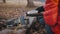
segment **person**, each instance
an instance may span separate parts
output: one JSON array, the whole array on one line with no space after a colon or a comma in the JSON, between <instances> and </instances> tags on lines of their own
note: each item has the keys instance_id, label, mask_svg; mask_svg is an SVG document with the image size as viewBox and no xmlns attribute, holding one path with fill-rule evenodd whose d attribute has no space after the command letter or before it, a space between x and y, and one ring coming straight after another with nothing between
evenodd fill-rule
<instances>
[{"instance_id":1,"label":"person","mask_svg":"<svg viewBox=\"0 0 60 34\"><path fill-rule=\"evenodd\" d=\"M60 3L59 5L60 0L46 0L46 5L44 6L45 12L43 13L45 22L48 26L49 25L53 33L54 34L60 34Z\"/></svg>"},{"instance_id":2,"label":"person","mask_svg":"<svg viewBox=\"0 0 60 34\"><path fill-rule=\"evenodd\" d=\"M47 34L53 34L53 33L50 26L46 24L45 24L45 20L44 19L43 12L40 17L37 18L39 18L39 22L43 25L45 25L45 30L46 28ZM38 7L36 10L38 11L38 13L46 11L44 10L44 6L40 6L42 7Z\"/></svg>"}]
</instances>

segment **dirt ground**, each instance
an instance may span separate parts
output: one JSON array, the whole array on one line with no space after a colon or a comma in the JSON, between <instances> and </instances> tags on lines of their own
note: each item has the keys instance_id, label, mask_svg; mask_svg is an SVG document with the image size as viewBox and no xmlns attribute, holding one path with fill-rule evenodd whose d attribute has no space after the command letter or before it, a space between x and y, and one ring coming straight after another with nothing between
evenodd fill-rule
<instances>
[{"instance_id":1,"label":"dirt ground","mask_svg":"<svg viewBox=\"0 0 60 34\"><path fill-rule=\"evenodd\" d=\"M4 3L0 3L0 18L8 19L13 18L17 18L21 16L22 15L24 15L24 13L30 10L36 9L36 7L32 7L22 6L18 5L20 6L16 5L12 5ZM6 29L1 31L0 30L0 34L25 34L26 30L24 29L20 29L15 32L13 32L15 31L10 29Z\"/></svg>"},{"instance_id":2,"label":"dirt ground","mask_svg":"<svg viewBox=\"0 0 60 34\"><path fill-rule=\"evenodd\" d=\"M1 31L0 30L0 34L25 34L26 30L24 29L20 29L15 32L13 31L15 30L6 29Z\"/></svg>"},{"instance_id":3,"label":"dirt ground","mask_svg":"<svg viewBox=\"0 0 60 34\"><path fill-rule=\"evenodd\" d=\"M33 8L29 8L25 6L20 6L12 5L1 3L0 6L0 17L8 19L11 18L16 18L20 16L21 15L22 15L29 10L31 10L35 9L35 7Z\"/></svg>"},{"instance_id":4,"label":"dirt ground","mask_svg":"<svg viewBox=\"0 0 60 34\"><path fill-rule=\"evenodd\" d=\"M24 13L30 10L32 10L36 8L34 7L35 8L30 8L22 6L9 5L9 4L0 3L0 18L10 19L11 18L17 18L21 16L22 15L24 15ZM25 29L20 29L15 32L13 32L15 31L10 29L7 29L0 31L0 34L25 34L26 29L25 31Z\"/></svg>"}]
</instances>

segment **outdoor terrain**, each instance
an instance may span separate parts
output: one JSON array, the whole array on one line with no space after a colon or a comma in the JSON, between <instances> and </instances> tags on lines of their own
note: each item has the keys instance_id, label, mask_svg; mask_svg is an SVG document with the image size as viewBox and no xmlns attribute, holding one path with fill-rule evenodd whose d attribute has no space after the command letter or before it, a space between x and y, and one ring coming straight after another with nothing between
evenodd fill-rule
<instances>
[{"instance_id":1,"label":"outdoor terrain","mask_svg":"<svg viewBox=\"0 0 60 34\"><path fill-rule=\"evenodd\" d=\"M7 19L15 18L15 19L21 16L22 15L24 15L24 13L30 10L36 9L34 8L36 7L31 8L33 7L30 8L26 6L20 6L12 5L8 4L0 3L0 18ZM25 33L26 30L24 29L20 29L18 30L14 33L14 30L9 29L5 29L1 31L0 30L0 34L26 34Z\"/></svg>"},{"instance_id":2,"label":"outdoor terrain","mask_svg":"<svg viewBox=\"0 0 60 34\"><path fill-rule=\"evenodd\" d=\"M8 19L9 18L16 18L21 15L27 11L31 10L36 9L37 6L38 8L39 7L43 5L45 3L40 1L41 0L35 1L33 1L34 4L36 7L31 7L27 7L27 0L6 0L6 4L5 2L4 4L2 0L0 0L0 17Z\"/></svg>"},{"instance_id":3,"label":"outdoor terrain","mask_svg":"<svg viewBox=\"0 0 60 34\"><path fill-rule=\"evenodd\" d=\"M2 3L2 1L0 0L0 18L9 19L13 18L17 18L21 16L22 15L24 15L27 11L35 9L40 6L42 6L42 3L40 2L34 2L36 6L37 7L28 7L26 6L27 4L28 3L24 4L25 3L25 1L23 1L24 3L22 3L22 2L22 0L20 4L20 2L17 2L19 1L11 3L11 1L9 1L6 3ZM0 34L21 34L25 34L25 29L20 29L18 30L14 33L14 30L9 29L5 29L1 31L0 30ZM37 4L36 5L36 3L37 3ZM37 5L38 5L39 6L37 6Z\"/></svg>"},{"instance_id":4,"label":"outdoor terrain","mask_svg":"<svg viewBox=\"0 0 60 34\"><path fill-rule=\"evenodd\" d=\"M21 15L22 15L29 10L37 9L35 7L31 8L33 7L30 8L26 6L17 6L5 5L7 4L3 5L5 4L0 4L0 19L2 17L3 18L7 18L5 19L12 18L16 18L20 16Z\"/></svg>"}]
</instances>

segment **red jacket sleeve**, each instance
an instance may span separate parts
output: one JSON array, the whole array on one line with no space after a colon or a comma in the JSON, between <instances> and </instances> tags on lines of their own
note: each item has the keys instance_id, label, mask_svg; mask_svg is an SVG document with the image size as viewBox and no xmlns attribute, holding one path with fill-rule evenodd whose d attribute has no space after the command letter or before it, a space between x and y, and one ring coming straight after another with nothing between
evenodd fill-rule
<instances>
[{"instance_id":1,"label":"red jacket sleeve","mask_svg":"<svg viewBox=\"0 0 60 34\"><path fill-rule=\"evenodd\" d=\"M57 14L58 10L57 4L56 4L50 0L47 0L46 2L46 6L44 7L45 11L43 15L44 15L44 17L45 23L49 25L50 26L54 26L56 24L57 18L58 12Z\"/></svg>"}]
</instances>

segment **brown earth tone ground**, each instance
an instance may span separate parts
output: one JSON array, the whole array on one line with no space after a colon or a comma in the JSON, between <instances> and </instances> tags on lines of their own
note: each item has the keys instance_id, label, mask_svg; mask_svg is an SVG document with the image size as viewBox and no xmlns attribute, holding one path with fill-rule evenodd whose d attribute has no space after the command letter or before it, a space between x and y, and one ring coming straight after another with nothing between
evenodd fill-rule
<instances>
[{"instance_id":1,"label":"brown earth tone ground","mask_svg":"<svg viewBox=\"0 0 60 34\"><path fill-rule=\"evenodd\" d=\"M0 19L1 17L4 18L8 19L11 18L16 18L20 16L21 15L23 15L23 13L29 10L32 10L36 8L34 7L35 8L30 8L23 6L10 5L9 4L1 3L0 6Z\"/></svg>"},{"instance_id":2,"label":"brown earth tone ground","mask_svg":"<svg viewBox=\"0 0 60 34\"><path fill-rule=\"evenodd\" d=\"M13 18L17 18L22 15L25 15L23 13L28 11L31 10L35 9L35 7L31 8L30 8L23 6L12 5L3 3L0 3L0 18L8 19ZM17 30L15 33L13 32L15 31L10 29L7 29L0 31L0 34L26 34L25 33L26 30L22 29Z\"/></svg>"},{"instance_id":3,"label":"brown earth tone ground","mask_svg":"<svg viewBox=\"0 0 60 34\"><path fill-rule=\"evenodd\" d=\"M36 9L38 7L29 7L22 5L23 6L13 4L13 5L5 3L0 3L0 18L10 19L11 18L17 18L21 16L22 15L24 15L24 13L30 10ZM1 31L0 30L0 34L25 34L26 30L24 29L20 29L15 32L13 32L15 31L10 29L6 29Z\"/></svg>"},{"instance_id":4,"label":"brown earth tone ground","mask_svg":"<svg viewBox=\"0 0 60 34\"><path fill-rule=\"evenodd\" d=\"M20 29L15 32L13 31L15 30L6 29L1 31L0 30L0 34L25 34L26 30L25 32L25 29Z\"/></svg>"}]
</instances>

